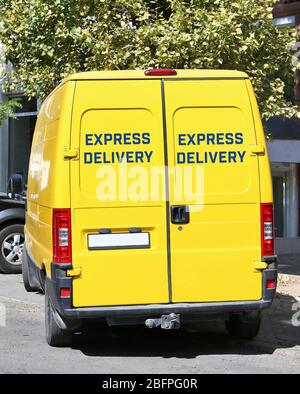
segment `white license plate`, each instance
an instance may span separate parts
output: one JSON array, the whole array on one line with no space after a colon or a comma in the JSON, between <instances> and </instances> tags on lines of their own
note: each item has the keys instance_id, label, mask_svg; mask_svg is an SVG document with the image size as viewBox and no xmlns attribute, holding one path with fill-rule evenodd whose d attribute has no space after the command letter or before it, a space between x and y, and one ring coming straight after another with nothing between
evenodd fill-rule
<instances>
[{"instance_id":1,"label":"white license plate","mask_svg":"<svg viewBox=\"0 0 300 394\"><path fill-rule=\"evenodd\" d=\"M113 233L111 234L88 234L88 247L90 250L113 249L129 249L150 248L150 233Z\"/></svg>"}]
</instances>

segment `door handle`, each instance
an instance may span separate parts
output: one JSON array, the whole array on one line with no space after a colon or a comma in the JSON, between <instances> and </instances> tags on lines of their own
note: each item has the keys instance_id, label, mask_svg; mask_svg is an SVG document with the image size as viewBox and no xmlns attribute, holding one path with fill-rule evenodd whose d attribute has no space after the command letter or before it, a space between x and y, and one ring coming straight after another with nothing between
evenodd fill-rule
<instances>
[{"instance_id":1,"label":"door handle","mask_svg":"<svg viewBox=\"0 0 300 394\"><path fill-rule=\"evenodd\" d=\"M261 143L259 143L255 145L250 145L250 150L251 154L256 155L264 155L265 153L265 148L263 144Z\"/></svg>"},{"instance_id":2,"label":"door handle","mask_svg":"<svg viewBox=\"0 0 300 394\"><path fill-rule=\"evenodd\" d=\"M190 221L190 216L189 207L186 205L182 205L178 206L172 206L171 209L171 220L173 224L188 224Z\"/></svg>"}]
</instances>

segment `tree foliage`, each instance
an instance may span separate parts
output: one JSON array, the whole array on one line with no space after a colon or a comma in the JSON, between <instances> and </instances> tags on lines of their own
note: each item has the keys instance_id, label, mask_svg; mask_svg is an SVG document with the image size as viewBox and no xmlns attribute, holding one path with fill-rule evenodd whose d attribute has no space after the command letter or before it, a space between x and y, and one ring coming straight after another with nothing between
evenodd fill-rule
<instances>
[{"instance_id":1,"label":"tree foliage","mask_svg":"<svg viewBox=\"0 0 300 394\"><path fill-rule=\"evenodd\" d=\"M12 62L16 75L9 80L19 80L29 96L45 97L57 84L63 78L70 73L91 70L131 69L157 67L220 69L237 69L247 72L252 79L264 119L283 112L285 108L290 107L294 77L289 49L295 39L291 30L280 31L272 25L272 0L92 0L0 0L0 4L2 11L0 37L6 48L6 58Z\"/></svg>"},{"instance_id":2,"label":"tree foliage","mask_svg":"<svg viewBox=\"0 0 300 394\"><path fill-rule=\"evenodd\" d=\"M3 103L0 103L0 128L2 125L4 120L9 117L15 118L15 112L14 112L16 108L21 107L21 103L17 100L19 99L12 99Z\"/></svg>"}]
</instances>

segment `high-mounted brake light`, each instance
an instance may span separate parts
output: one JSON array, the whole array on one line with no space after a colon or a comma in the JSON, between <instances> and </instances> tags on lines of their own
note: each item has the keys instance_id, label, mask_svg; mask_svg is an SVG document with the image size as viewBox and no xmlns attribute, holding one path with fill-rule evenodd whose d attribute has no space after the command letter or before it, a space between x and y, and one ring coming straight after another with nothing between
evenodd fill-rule
<instances>
[{"instance_id":1,"label":"high-mounted brake light","mask_svg":"<svg viewBox=\"0 0 300 394\"><path fill-rule=\"evenodd\" d=\"M145 75L148 76L168 76L177 75L177 71L173 69L149 69L145 71Z\"/></svg>"},{"instance_id":2,"label":"high-mounted brake light","mask_svg":"<svg viewBox=\"0 0 300 394\"><path fill-rule=\"evenodd\" d=\"M58 263L72 263L72 256L71 233L71 214L70 209L53 209L53 262Z\"/></svg>"},{"instance_id":3,"label":"high-mounted brake light","mask_svg":"<svg viewBox=\"0 0 300 394\"><path fill-rule=\"evenodd\" d=\"M262 248L262 256L273 256L274 254L274 223L273 208L273 204L271 203L264 203L262 204L261 205L261 226Z\"/></svg>"}]
</instances>

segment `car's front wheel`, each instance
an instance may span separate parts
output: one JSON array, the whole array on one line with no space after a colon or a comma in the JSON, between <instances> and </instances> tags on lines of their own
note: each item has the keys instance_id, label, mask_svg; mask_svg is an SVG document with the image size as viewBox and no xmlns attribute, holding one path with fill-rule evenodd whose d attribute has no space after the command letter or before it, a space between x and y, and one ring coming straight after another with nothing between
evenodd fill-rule
<instances>
[{"instance_id":1,"label":"car's front wheel","mask_svg":"<svg viewBox=\"0 0 300 394\"><path fill-rule=\"evenodd\" d=\"M11 224L3 228L0 232L0 272L7 274L16 274L22 272L22 256L24 245L24 228L22 224Z\"/></svg>"}]
</instances>

